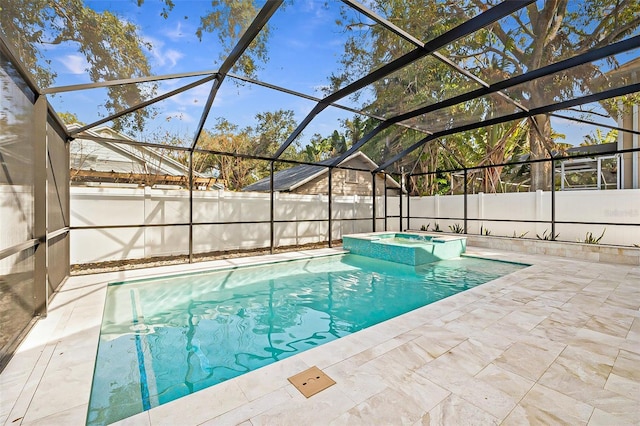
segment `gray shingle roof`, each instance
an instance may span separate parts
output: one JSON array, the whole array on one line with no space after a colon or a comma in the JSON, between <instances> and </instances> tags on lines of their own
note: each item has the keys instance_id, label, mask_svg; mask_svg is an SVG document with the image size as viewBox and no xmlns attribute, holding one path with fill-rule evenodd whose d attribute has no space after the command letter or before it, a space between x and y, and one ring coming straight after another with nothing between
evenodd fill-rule
<instances>
[{"instance_id":1,"label":"gray shingle roof","mask_svg":"<svg viewBox=\"0 0 640 426\"><path fill-rule=\"evenodd\" d=\"M326 167L310 165L300 165L298 166L283 170L274 173L274 191L289 191L293 189L299 184L323 173L327 171ZM270 191L270 178L268 177L242 188L242 191L255 191L259 192L266 191ZM327 165L332 164L333 158L319 162L318 164Z\"/></svg>"}]
</instances>

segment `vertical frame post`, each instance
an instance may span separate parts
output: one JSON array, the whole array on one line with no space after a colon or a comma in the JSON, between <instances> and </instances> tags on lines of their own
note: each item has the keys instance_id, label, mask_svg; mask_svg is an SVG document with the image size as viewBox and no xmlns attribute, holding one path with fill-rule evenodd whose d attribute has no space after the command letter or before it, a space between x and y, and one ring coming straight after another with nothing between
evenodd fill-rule
<instances>
[{"instance_id":1,"label":"vertical frame post","mask_svg":"<svg viewBox=\"0 0 640 426\"><path fill-rule=\"evenodd\" d=\"M464 181L463 183L464 191L464 210L463 215L464 219L463 225L464 229L464 233L467 234L468 230L467 231L468 221L468 171L466 167L464 169L464 173L463 177Z\"/></svg>"},{"instance_id":2,"label":"vertical frame post","mask_svg":"<svg viewBox=\"0 0 640 426\"><path fill-rule=\"evenodd\" d=\"M328 237L329 239L328 244L331 249L332 245L332 172L333 168L329 166L328 171Z\"/></svg>"},{"instance_id":3,"label":"vertical frame post","mask_svg":"<svg viewBox=\"0 0 640 426\"><path fill-rule=\"evenodd\" d=\"M401 173L400 178L400 184L399 205L399 231L402 232L403 230L403 199L403 192L402 190L404 186L404 175L405 174Z\"/></svg>"},{"instance_id":4,"label":"vertical frame post","mask_svg":"<svg viewBox=\"0 0 640 426\"><path fill-rule=\"evenodd\" d=\"M48 262L47 255L48 249L47 230L47 219L48 215L47 206L48 151L47 142L47 101L45 96L38 96L35 102L34 109L33 160L33 191L34 207L33 226L33 238L40 242L35 248L34 255L34 276L33 301L34 315L43 317L47 316L48 300Z\"/></svg>"},{"instance_id":5,"label":"vertical frame post","mask_svg":"<svg viewBox=\"0 0 640 426\"><path fill-rule=\"evenodd\" d=\"M406 227L407 225L407 229L411 229L410 222L410 199L412 187L411 175L408 175L407 178L406 191L407 189L407 222Z\"/></svg>"},{"instance_id":6,"label":"vertical frame post","mask_svg":"<svg viewBox=\"0 0 640 426\"><path fill-rule=\"evenodd\" d=\"M189 260L188 258L189 263L193 263L193 150L189 150L189 174L188 178L189 192Z\"/></svg>"},{"instance_id":7,"label":"vertical frame post","mask_svg":"<svg viewBox=\"0 0 640 426\"><path fill-rule=\"evenodd\" d=\"M275 229L274 225L275 213L274 187L274 163L273 159L270 163L270 253L272 254L274 253L275 239Z\"/></svg>"},{"instance_id":8,"label":"vertical frame post","mask_svg":"<svg viewBox=\"0 0 640 426\"><path fill-rule=\"evenodd\" d=\"M377 219L376 208L377 207L376 192L377 188L376 187L376 173L372 171L372 232L376 232L376 223Z\"/></svg>"},{"instance_id":9,"label":"vertical frame post","mask_svg":"<svg viewBox=\"0 0 640 426\"><path fill-rule=\"evenodd\" d=\"M386 232L388 229L388 222L387 207L388 203L387 194L387 173L383 171L384 187L384 231Z\"/></svg>"},{"instance_id":10,"label":"vertical frame post","mask_svg":"<svg viewBox=\"0 0 640 426\"><path fill-rule=\"evenodd\" d=\"M555 161L552 157L551 162L551 232L552 240L556 241L555 240L556 232L556 218L555 197L556 193L555 188Z\"/></svg>"}]
</instances>

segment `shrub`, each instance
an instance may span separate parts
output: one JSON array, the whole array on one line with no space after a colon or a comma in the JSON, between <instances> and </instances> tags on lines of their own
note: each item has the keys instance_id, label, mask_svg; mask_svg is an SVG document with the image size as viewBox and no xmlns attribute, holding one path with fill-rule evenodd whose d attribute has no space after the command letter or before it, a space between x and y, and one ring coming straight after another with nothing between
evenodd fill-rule
<instances>
[{"instance_id":1,"label":"shrub","mask_svg":"<svg viewBox=\"0 0 640 426\"><path fill-rule=\"evenodd\" d=\"M547 234L547 231L546 228L542 236L542 237L538 234L536 234L536 237L541 240L551 240L555 241L559 235L559 233L555 235L555 236L550 233L551 234Z\"/></svg>"},{"instance_id":2,"label":"shrub","mask_svg":"<svg viewBox=\"0 0 640 426\"><path fill-rule=\"evenodd\" d=\"M449 228L452 232L461 234L464 233L464 228L459 224L457 223L452 226L453 225L449 225Z\"/></svg>"},{"instance_id":3,"label":"shrub","mask_svg":"<svg viewBox=\"0 0 640 426\"><path fill-rule=\"evenodd\" d=\"M605 227L601 235L597 238L595 238L591 232L587 232L585 236L585 240L581 242L588 244L599 244L605 233L606 229Z\"/></svg>"}]
</instances>

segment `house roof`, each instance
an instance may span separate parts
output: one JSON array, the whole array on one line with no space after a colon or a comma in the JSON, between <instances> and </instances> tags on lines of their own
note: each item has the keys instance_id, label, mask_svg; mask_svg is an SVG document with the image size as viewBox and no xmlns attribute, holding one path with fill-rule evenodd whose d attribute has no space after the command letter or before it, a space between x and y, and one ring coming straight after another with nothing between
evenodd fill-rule
<instances>
[{"instance_id":1,"label":"house roof","mask_svg":"<svg viewBox=\"0 0 640 426\"><path fill-rule=\"evenodd\" d=\"M113 152L116 156L125 158L135 163L143 165L144 164L153 169L148 171L156 174L179 175L188 175L189 171L188 167L168 156L164 155L149 147L135 145L128 145L120 143L110 143L103 138L133 141L131 138L107 126L101 126L84 131L89 135L102 138L102 140L86 140L103 147ZM70 129L80 128L80 124L72 124L67 127ZM119 172L131 172L131 170L116 170L112 164L110 164L114 171ZM195 177L204 177L203 174L193 171ZM77 140L84 140L80 134ZM106 155L103 151L102 155ZM110 160L106 158L102 160ZM91 163L87 166L91 167Z\"/></svg>"},{"instance_id":2,"label":"house roof","mask_svg":"<svg viewBox=\"0 0 640 426\"><path fill-rule=\"evenodd\" d=\"M570 148L566 151L569 154L596 154L616 151L617 147L616 141L611 143L606 143L593 145L577 146Z\"/></svg>"},{"instance_id":3,"label":"house roof","mask_svg":"<svg viewBox=\"0 0 640 426\"><path fill-rule=\"evenodd\" d=\"M128 137L107 126L101 126L84 132L92 138L84 139L80 134L76 140L82 141L82 145L71 149L71 167L74 171L72 180L80 182L121 182L138 184L142 182L146 184L150 182L149 177L153 176L154 185L175 185L188 186L189 167L151 147L123 143L115 141L133 141ZM215 178L193 171L193 184L197 187L223 189L224 185ZM81 128L79 124L70 124L69 129ZM113 143L107 139L114 139Z\"/></svg>"},{"instance_id":4,"label":"house roof","mask_svg":"<svg viewBox=\"0 0 640 426\"><path fill-rule=\"evenodd\" d=\"M294 190L302 185L327 173L328 167L336 158L330 158L317 163L321 165L301 165L274 173L274 191L286 192ZM359 159L366 163L368 168L372 171L379 166L362 152L357 152L341 161L340 165L345 165L357 159ZM255 191L257 192L270 191L270 177L267 177L243 188L242 191ZM387 177L388 186L400 189L400 184L388 175Z\"/></svg>"}]
</instances>

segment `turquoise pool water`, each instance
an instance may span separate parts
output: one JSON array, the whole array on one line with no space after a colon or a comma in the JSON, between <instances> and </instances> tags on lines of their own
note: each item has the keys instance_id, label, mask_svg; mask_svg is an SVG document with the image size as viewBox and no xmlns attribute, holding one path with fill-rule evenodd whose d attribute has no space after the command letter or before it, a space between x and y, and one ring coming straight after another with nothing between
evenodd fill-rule
<instances>
[{"instance_id":1,"label":"turquoise pool water","mask_svg":"<svg viewBox=\"0 0 640 426\"><path fill-rule=\"evenodd\" d=\"M431 263L415 267L349 254L149 280L114 284L108 287L87 421L89 425L108 424L229 379L365 328L520 269L526 266L466 257Z\"/></svg>"}]
</instances>

